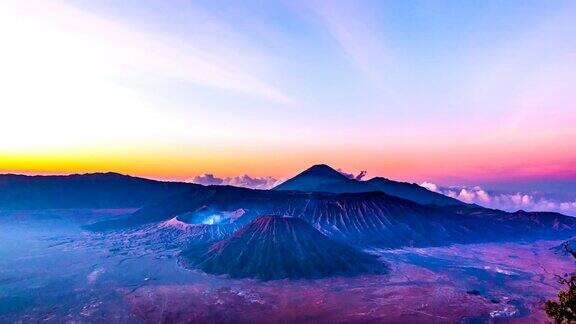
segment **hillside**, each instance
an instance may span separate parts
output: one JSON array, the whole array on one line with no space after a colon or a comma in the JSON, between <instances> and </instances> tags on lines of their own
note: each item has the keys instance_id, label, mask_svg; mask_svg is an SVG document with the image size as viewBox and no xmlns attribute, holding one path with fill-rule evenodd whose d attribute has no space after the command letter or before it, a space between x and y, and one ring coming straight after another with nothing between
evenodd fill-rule
<instances>
[{"instance_id":1,"label":"hillside","mask_svg":"<svg viewBox=\"0 0 576 324\"><path fill-rule=\"evenodd\" d=\"M229 238L212 245L194 246L183 253L182 258L188 266L201 269L205 272L218 275L223 274L236 278L255 278L265 280L289 278L319 278L338 275L343 276L350 276L365 273L382 273L386 271L386 267L376 257L334 241L323 235L304 221L299 218L275 216L264 216L255 220L237 232Z\"/></svg>"}]
</instances>

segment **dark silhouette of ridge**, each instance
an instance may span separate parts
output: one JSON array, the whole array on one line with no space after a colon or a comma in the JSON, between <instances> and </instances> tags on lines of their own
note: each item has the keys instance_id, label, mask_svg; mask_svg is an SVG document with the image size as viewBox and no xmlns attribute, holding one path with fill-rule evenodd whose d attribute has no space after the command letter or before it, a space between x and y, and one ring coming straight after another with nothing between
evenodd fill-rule
<instances>
[{"instance_id":1,"label":"dark silhouette of ridge","mask_svg":"<svg viewBox=\"0 0 576 324\"><path fill-rule=\"evenodd\" d=\"M200 269L208 273L220 275L224 274L234 278L255 278L265 280L270 280L288 278L320 278L330 276L351 276L364 273L382 273L386 271L386 267L374 256L334 241L323 235L303 220L298 218L277 216L263 216L253 221L238 231L229 238L214 244L193 246L182 254L182 260L187 266Z\"/></svg>"},{"instance_id":2,"label":"dark silhouette of ridge","mask_svg":"<svg viewBox=\"0 0 576 324\"><path fill-rule=\"evenodd\" d=\"M105 173L78 174L62 176L31 176L10 174L0 175L0 209L46 209L69 208L138 208L187 190L197 185L185 183L156 181L109 172Z\"/></svg>"},{"instance_id":3,"label":"dark silhouette of ridge","mask_svg":"<svg viewBox=\"0 0 576 324\"><path fill-rule=\"evenodd\" d=\"M0 209L46 209L69 208L138 208L150 205L169 196L195 188L201 190L212 190L199 185L177 182L166 182L134 177L110 172L106 173L78 174L61 176L31 176L10 174L0 175ZM391 195L414 201L423 204L454 205L462 203L454 199L427 190L417 185L397 182L380 178L375 178L369 181L360 181L348 178L339 172L323 164L313 166L295 177L274 188L274 190L284 190L314 192L331 192L336 193L382 191Z\"/></svg>"}]
</instances>

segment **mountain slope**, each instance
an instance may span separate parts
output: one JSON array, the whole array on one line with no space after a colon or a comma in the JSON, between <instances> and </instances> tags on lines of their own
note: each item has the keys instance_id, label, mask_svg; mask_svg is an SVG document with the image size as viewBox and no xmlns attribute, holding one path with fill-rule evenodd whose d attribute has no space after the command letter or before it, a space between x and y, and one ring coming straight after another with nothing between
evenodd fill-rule
<instances>
[{"instance_id":1,"label":"mountain slope","mask_svg":"<svg viewBox=\"0 0 576 324\"><path fill-rule=\"evenodd\" d=\"M358 181L348 178L339 172L328 166L323 164L313 166L290 179L273 188L273 190L295 191L314 192L331 192L335 193L348 192L359 192L374 191L377 189L368 190L366 185Z\"/></svg>"},{"instance_id":2,"label":"mountain slope","mask_svg":"<svg viewBox=\"0 0 576 324\"><path fill-rule=\"evenodd\" d=\"M115 173L95 173L91 174L60 176L46 176L0 175L0 209L39 209L62 208L138 208L186 190L197 185L184 183L170 182L163 182L123 175Z\"/></svg>"},{"instance_id":3,"label":"mountain slope","mask_svg":"<svg viewBox=\"0 0 576 324\"><path fill-rule=\"evenodd\" d=\"M463 205L464 203L456 199L429 190L414 183L400 182L380 177L376 177L366 181L365 183L376 190L384 192L390 195L410 200L422 204L431 204L440 206Z\"/></svg>"},{"instance_id":4,"label":"mountain slope","mask_svg":"<svg viewBox=\"0 0 576 324\"><path fill-rule=\"evenodd\" d=\"M413 201L422 204L433 204L442 206L457 205L465 205L460 201L426 189L416 184L395 181L383 178L376 178L366 181L361 181L348 178L332 168L322 164L313 166L292 178L275 187L273 190L313 192L352 193L378 191L384 192L389 195Z\"/></svg>"},{"instance_id":5,"label":"mountain slope","mask_svg":"<svg viewBox=\"0 0 576 324\"><path fill-rule=\"evenodd\" d=\"M336 275L349 276L364 273L383 273L387 269L376 257L331 240L313 228L303 220L291 217L264 216L255 220L237 232L229 238L209 246L194 246L181 254L185 264L212 274L224 274L236 278L256 278L264 280L270 280L288 278L318 278Z\"/></svg>"},{"instance_id":6,"label":"mountain slope","mask_svg":"<svg viewBox=\"0 0 576 324\"><path fill-rule=\"evenodd\" d=\"M222 186L196 188L140 210L129 217L119 220L93 224L89 229L115 229L168 220L175 216L208 208L214 211L230 211L242 209L248 212L242 221L248 222L262 215L281 215L299 217L329 237L346 243L360 246L393 248L407 246L436 246L457 243L471 243L541 239L546 238L563 238L576 234L576 218L554 213L530 213L522 212L510 213L473 206L444 206L422 205L379 192L334 194L330 193L311 193L291 191L264 191Z\"/></svg>"}]
</instances>

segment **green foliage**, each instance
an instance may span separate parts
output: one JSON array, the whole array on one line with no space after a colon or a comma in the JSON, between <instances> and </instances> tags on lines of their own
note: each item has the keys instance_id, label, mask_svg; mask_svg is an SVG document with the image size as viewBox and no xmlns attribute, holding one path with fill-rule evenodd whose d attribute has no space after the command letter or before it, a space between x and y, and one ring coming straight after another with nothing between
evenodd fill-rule
<instances>
[{"instance_id":1,"label":"green foliage","mask_svg":"<svg viewBox=\"0 0 576 324\"><path fill-rule=\"evenodd\" d=\"M567 291L561 290L558 294L558 301L548 300L545 304L545 312L557 322L555 323L572 323L576 322L576 276L573 275L568 278L562 277L558 278L560 283L567 286Z\"/></svg>"},{"instance_id":2,"label":"green foliage","mask_svg":"<svg viewBox=\"0 0 576 324\"><path fill-rule=\"evenodd\" d=\"M566 286L568 290L561 290L558 294L558 301L548 300L545 304L545 310L548 316L554 319L556 323L576 323L576 275L572 275L570 276L566 275L563 277L559 277L558 282ZM576 258L576 253L570 249L567 243L563 243L565 250Z\"/></svg>"}]
</instances>

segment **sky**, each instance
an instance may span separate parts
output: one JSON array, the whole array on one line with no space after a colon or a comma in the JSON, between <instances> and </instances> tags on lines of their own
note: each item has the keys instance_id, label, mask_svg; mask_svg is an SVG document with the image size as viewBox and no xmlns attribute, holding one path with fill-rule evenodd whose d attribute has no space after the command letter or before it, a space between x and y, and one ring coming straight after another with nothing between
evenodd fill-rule
<instances>
[{"instance_id":1,"label":"sky","mask_svg":"<svg viewBox=\"0 0 576 324\"><path fill-rule=\"evenodd\" d=\"M59 174L111 171L159 179L185 180L207 172L230 178L243 174L259 177L286 178L313 164L326 163L354 173L369 169L369 174L445 187L455 186L506 188L507 192L537 191L539 182L554 190L558 183L576 183L576 17L576 1L132 1L33 1L0 1L0 173Z\"/></svg>"}]
</instances>

